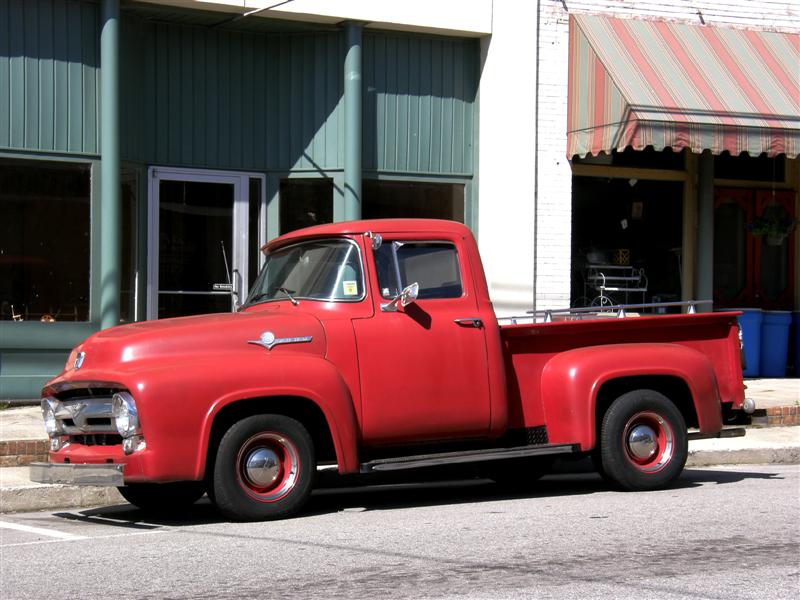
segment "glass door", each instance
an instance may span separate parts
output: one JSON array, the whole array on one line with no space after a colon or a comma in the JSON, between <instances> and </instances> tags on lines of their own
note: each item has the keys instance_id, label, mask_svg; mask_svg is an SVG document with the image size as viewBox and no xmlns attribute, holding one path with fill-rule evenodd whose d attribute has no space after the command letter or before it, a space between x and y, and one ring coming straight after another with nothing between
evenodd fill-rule
<instances>
[{"instance_id":1,"label":"glass door","mask_svg":"<svg viewBox=\"0 0 800 600\"><path fill-rule=\"evenodd\" d=\"M151 168L149 172L150 191L147 319L175 317L234 310L247 294L248 252L250 243L258 244L260 240L249 240L248 216L250 209L252 189L251 179L259 179L258 175L182 169Z\"/></svg>"}]
</instances>

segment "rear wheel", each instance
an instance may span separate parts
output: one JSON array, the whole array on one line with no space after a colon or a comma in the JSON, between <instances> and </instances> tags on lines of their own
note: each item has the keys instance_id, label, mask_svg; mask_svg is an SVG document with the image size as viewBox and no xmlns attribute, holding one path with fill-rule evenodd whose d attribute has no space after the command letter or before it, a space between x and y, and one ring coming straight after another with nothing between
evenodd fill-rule
<instances>
[{"instance_id":1,"label":"rear wheel","mask_svg":"<svg viewBox=\"0 0 800 600\"><path fill-rule=\"evenodd\" d=\"M688 445L685 421L677 407L662 394L653 390L635 390L622 395L613 402L603 418L600 436L600 461L603 474L625 490L649 490L663 488L680 476L688 455Z\"/></svg>"},{"instance_id":2,"label":"rear wheel","mask_svg":"<svg viewBox=\"0 0 800 600\"><path fill-rule=\"evenodd\" d=\"M147 512L169 514L174 513L195 503L205 493L205 486L203 482L190 481L159 484L151 483L136 483L117 488L120 494L130 503Z\"/></svg>"},{"instance_id":3,"label":"rear wheel","mask_svg":"<svg viewBox=\"0 0 800 600\"><path fill-rule=\"evenodd\" d=\"M232 425L222 438L213 471L213 499L220 511L228 518L244 521L277 519L287 517L299 511L310 495L316 469L313 442L308 432L302 424L291 418L280 415L255 415L244 419Z\"/></svg>"}]
</instances>

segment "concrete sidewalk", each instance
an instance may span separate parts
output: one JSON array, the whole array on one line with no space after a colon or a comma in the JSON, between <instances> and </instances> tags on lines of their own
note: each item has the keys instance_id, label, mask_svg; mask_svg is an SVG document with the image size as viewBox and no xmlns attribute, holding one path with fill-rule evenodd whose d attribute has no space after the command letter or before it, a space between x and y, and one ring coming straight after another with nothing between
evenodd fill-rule
<instances>
[{"instance_id":1,"label":"concrete sidewalk","mask_svg":"<svg viewBox=\"0 0 800 600\"><path fill-rule=\"evenodd\" d=\"M722 464L800 464L800 427L786 425L800 425L800 379L756 379L744 381L748 388L746 395L755 399L757 408L753 426L749 426L745 437L690 441L687 467L700 467ZM114 488L34 484L28 478L28 463L35 460L47 460L47 442L39 406L0 409L0 513L115 504L125 502Z\"/></svg>"}]
</instances>

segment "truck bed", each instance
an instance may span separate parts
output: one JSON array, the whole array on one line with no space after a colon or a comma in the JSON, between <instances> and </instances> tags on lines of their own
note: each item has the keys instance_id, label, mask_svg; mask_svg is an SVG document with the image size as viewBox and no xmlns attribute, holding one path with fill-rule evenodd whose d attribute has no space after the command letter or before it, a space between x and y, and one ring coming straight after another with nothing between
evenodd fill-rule
<instances>
[{"instance_id":1,"label":"truck bed","mask_svg":"<svg viewBox=\"0 0 800 600\"><path fill-rule=\"evenodd\" d=\"M546 423L542 405L534 400L541 397L541 376L548 362L557 355L574 349L626 344L677 344L697 350L710 360L719 389L720 403L730 403L735 408L740 407L745 395L741 383L741 361L736 312L669 315L655 315L621 318L603 318L557 321L549 323L500 325L509 382L510 420L515 426L532 427Z\"/></svg>"}]
</instances>

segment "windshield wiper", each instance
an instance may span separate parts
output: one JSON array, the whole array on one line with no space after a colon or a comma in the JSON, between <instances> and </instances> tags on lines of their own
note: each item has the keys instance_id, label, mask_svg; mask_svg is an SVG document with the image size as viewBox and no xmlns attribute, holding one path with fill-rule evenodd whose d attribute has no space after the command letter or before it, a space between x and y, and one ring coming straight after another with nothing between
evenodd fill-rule
<instances>
[{"instance_id":1,"label":"windshield wiper","mask_svg":"<svg viewBox=\"0 0 800 600\"><path fill-rule=\"evenodd\" d=\"M284 287L278 287L280 288L275 288L270 291L262 292L249 299L248 305L257 303L260 300L267 298L274 299L273 297L276 292L281 292L289 298L293 305L299 305L299 301L293 297L295 290L290 290Z\"/></svg>"},{"instance_id":2,"label":"windshield wiper","mask_svg":"<svg viewBox=\"0 0 800 600\"><path fill-rule=\"evenodd\" d=\"M290 300L294 306L299 305L299 301L294 298L292 294L296 293L295 290L290 290L284 287L279 287L274 290L284 293Z\"/></svg>"}]
</instances>

